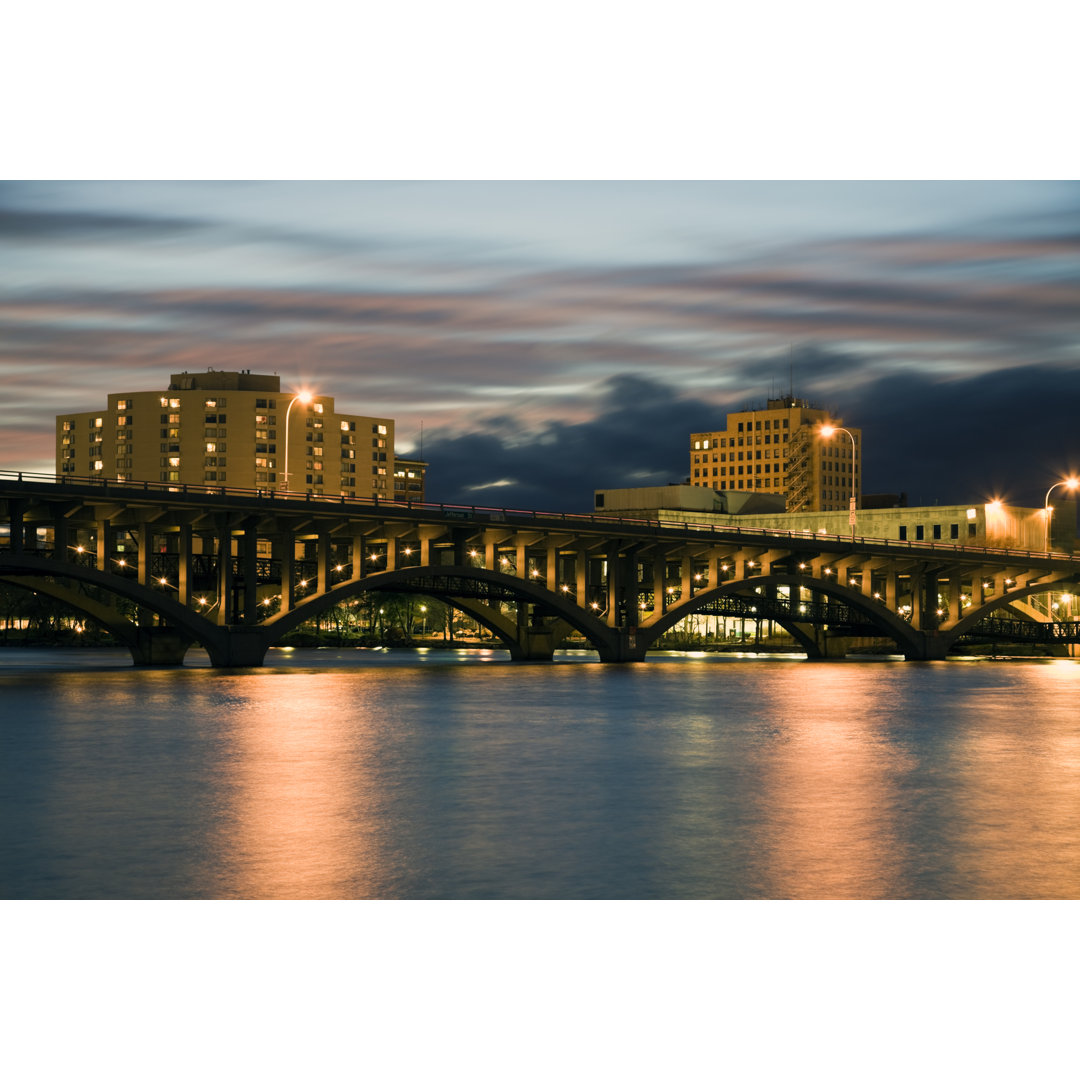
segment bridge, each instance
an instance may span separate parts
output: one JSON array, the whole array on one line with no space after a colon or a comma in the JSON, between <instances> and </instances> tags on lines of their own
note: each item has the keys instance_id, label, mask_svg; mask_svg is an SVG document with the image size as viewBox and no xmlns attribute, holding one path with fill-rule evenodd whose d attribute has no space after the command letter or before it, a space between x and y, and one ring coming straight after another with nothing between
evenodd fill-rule
<instances>
[{"instance_id":1,"label":"bridge","mask_svg":"<svg viewBox=\"0 0 1080 1080\"><path fill-rule=\"evenodd\" d=\"M1049 621L1036 605L1039 594L1077 591L1080 559L1071 554L653 521L606 516L396 502L226 488L0 473L0 581L52 597L105 628L130 649L136 665L180 664L192 644L202 645L216 667L260 666L268 648L305 621L365 592L417 593L444 600L485 626L519 660L547 660L576 633L606 662L641 661L668 630L690 615L709 614L773 620L814 659L843 655L855 639L885 640L909 660L942 659L962 639L1080 641L1080 623Z\"/></svg>"}]
</instances>

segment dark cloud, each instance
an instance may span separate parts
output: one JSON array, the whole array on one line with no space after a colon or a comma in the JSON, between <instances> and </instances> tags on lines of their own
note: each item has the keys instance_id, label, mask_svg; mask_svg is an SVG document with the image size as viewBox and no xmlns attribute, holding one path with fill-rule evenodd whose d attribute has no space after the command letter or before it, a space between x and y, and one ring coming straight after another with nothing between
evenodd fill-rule
<instances>
[{"instance_id":1,"label":"dark cloud","mask_svg":"<svg viewBox=\"0 0 1080 1080\"><path fill-rule=\"evenodd\" d=\"M511 417L489 422L483 430L461 435L440 432L425 440L424 455L431 465L428 493L431 500L450 503L547 509L571 512L590 512L595 488L650 486L682 481L688 475L690 431L711 427L717 419L717 409L655 380L635 375L618 375L604 382L595 418L575 424L552 420L530 434L515 428Z\"/></svg>"},{"instance_id":2,"label":"dark cloud","mask_svg":"<svg viewBox=\"0 0 1080 1080\"><path fill-rule=\"evenodd\" d=\"M69 211L47 211L0 208L0 238L12 242L74 242L90 240L109 241L143 238L147 239L166 238L207 228L208 222L195 219Z\"/></svg>"},{"instance_id":3,"label":"dark cloud","mask_svg":"<svg viewBox=\"0 0 1080 1080\"><path fill-rule=\"evenodd\" d=\"M1080 372L1034 368L989 373L966 379L936 379L925 374L884 376L855 392L831 392L829 401L816 393L817 377L807 377L800 393L863 430L865 492L906 492L912 505L983 502L998 495L1017 505L1041 506L1048 486L1065 475L1080 472L1080 431L1073 420L1080 403ZM429 498L439 502L588 512L596 488L650 486L682 481L689 473L689 434L723 427L726 410L689 396L664 383L646 377L621 375L605 381L594 419L574 424L552 421L531 432L520 430L509 415L464 436L437 432L425 441L424 456L430 463ZM805 349L801 358L832 372L859 360L856 356ZM765 403L761 401L734 403L729 410Z\"/></svg>"},{"instance_id":4,"label":"dark cloud","mask_svg":"<svg viewBox=\"0 0 1080 1080\"><path fill-rule=\"evenodd\" d=\"M999 496L1017 505L1042 506L1048 487L1063 476L1080 473L1080 428L1075 421L1080 404L1080 371L1046 367L1029 367L990 372L963 379L937 377L921 372L892 374L853 392L835 394L837 405L847 420L863 429L865 442L865 490L907 491L912 504L980 502Z\"/></svg>"}]
</instances>

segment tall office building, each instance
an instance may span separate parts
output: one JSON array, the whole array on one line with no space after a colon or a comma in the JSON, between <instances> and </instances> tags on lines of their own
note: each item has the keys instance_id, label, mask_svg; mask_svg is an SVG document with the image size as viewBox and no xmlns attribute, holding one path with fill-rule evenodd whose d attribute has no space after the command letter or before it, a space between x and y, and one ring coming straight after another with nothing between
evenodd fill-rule
<instances>
[{"instance_id":1,"label":"tall office building","mask_svg":"<svg viewBox=\"0 0 1080 1080\"><path fill-rule=\"evenodd\" d=\"M336 412L333 396L281 392L279 376L240 371L173 374L166 391L132 391L109 394L104 409L56 416L56 475L100 477L119 480L218 485L250 489L299 491L333 495L393 497L395 472L394 420Z\"/></svg>"},{"instance_id":2,"label":"tall office building","mask_svg":"<svg viewBox=\"0 0 1080 1080\"><path fill-rule=\"evenodd\" d=\"M768 400L765 408L729 413L725 430L691 434L691 485L721 490L752 491L785 497L788 512L847 509L853 488L857 500L861 491L861 429L847 427L850 437L841 429L826 438L820 431L826 422L841 427L843 422L802 399L788 397Z\"/></svg>"}]
</instances>

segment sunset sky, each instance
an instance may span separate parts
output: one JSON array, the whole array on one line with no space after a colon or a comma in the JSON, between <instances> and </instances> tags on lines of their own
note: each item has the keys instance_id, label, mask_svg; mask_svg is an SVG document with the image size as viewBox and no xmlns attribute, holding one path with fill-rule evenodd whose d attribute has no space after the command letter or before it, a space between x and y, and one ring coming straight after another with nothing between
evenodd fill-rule
<instances>
[{"instance_id":1,"label":"sunset sky","mask_svg":"<svg viewBox=\"0 0 1080 1080\"><path fill-rule=\"evenodd\" d=\"M0 362L6 407L0 417L0 469L53 472L53 415L103 406L108 391L163 389L172 372L246 368L280 374L284 388L307 385L334 396L340 410L395 418L399 453L418 454L421 424L431 500L579 511L589 509L593 488L677 482L688 476L688 433L723 426L725 412L793 389L865 431L865 492L905 491L911 503L982 501L996 495L1040 506L1048 485L1080 465L1080 184L1056 182L633 182L36 183L0 183Z\"/></svg>"}]
</instances>

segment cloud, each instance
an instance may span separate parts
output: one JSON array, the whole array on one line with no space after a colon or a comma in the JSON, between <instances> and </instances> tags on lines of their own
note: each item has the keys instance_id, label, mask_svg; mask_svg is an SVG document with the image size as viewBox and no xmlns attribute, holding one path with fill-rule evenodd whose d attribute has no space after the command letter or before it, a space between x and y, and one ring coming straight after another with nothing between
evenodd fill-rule
<instances>
[{"instance_id":1,"label":"cloud","mask_svg":"<svg viewBox=\"0 0 1080 1080\"><path fill-rule=\"evenodd\" d=\"M189 233L207 228L208 222L196 219L72 211L46 211L19 209L6 209L0 206L0 239L10 242L25 243L53 242L70 243L91 240L121 241L142 238L170 238L182 233Z\"/></svg>"},{"instance_id":2,"label":"cloud","mask_svg":"<svg viewBox=\"0 0 1080 1080\"><path fill-rule=\"evenodd\" d=\"M980 503L999 495L1017 505L1041 506L1047 486L1066 474L1080 474L1080 438L1068 403L1080 401L1080 371L1036 368L941 381L926 375L887 375L856 391L832 392L828 401L816 392L821 378L807 378L803 394L864 431L864 492L906 492L912 505ZM689 434L723 427L727 410L697 399L664 382L637 375L619 375L599 386L595 416L573 425L554 420L524 431L512 412L466 434L438 433L425 440L424 456L430 463L428 492L434 502L477 505L479 494L495 496L487 505L588 513L594 489L661 485L685 480L690 470ZM854 357L816 353L824 371L853 362Z\"/></svg>"},{"instance_id":3,"label":"cloud","mask_svg":"<svg viewBox=\"0 0 1080 1080\"><path fill-rule=\"evenodd\" d=\"M479 492L497 493L499 506L587 512L592 508L595 488L662 485L683 480L688 474L690 431L709 427L717 420L717 409L656 380L637 375L617 375L605 381L598 389L595 416L575 424L553 419L528 432L520 429L513 413L485 422L480 430L461 434L443 432L425 440L424 455L431 465L428 477L428 498L438 502L473 505Z\"/></svg>"}]
</instances>

